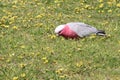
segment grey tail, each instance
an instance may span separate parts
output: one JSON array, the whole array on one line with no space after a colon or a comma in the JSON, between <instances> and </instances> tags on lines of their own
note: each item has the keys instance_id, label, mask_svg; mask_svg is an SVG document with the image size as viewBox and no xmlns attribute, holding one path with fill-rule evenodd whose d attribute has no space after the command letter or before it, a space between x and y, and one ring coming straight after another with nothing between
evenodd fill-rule
<instances>
[{"instance_id":1,"label":"grey tail","mask_svg":"<svg viewBox=\"0 0 120 80\"><path fill-rule=\"evenodd\" d=\"M105 36L106 34L104 30L98 30L96 34L97 35L101 36Z\"/></svg>"}]
</instances>

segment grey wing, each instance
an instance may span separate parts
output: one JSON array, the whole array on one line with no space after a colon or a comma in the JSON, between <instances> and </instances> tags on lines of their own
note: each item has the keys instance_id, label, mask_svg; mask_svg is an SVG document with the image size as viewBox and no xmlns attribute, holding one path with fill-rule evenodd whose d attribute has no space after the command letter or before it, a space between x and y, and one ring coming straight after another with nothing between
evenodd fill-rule
<instances>
[{"instance_id":1,"label":"grey wing","mask_svg":"<svg viewBox=\"0 0 120 80\"><path fill-rule=\"evenodd\" d=\"M81 22L70 22L72 23L67 23L67 24L70 28L71 29L75 32L78 34L76 35L79 35L81 37L87 36L93 33L97 33L98 30L96 28Z\"/></svg>"}]
</instances>

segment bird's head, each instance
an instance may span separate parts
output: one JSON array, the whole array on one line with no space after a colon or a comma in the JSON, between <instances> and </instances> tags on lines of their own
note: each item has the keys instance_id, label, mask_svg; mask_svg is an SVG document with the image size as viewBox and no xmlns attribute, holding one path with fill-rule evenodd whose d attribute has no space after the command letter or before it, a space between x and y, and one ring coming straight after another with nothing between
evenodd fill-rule
<instances>
[{"instance_id":1,"label":"bird's head","mask_svg":"<svg viewBox=\"0 0 120 80\"><path fill-rule=\"evenodd\" d=\"M65 26L66 25L60 25L56 27L55 32L58 36L59 34L63 29Z\"/></svg>"}]
</instances>

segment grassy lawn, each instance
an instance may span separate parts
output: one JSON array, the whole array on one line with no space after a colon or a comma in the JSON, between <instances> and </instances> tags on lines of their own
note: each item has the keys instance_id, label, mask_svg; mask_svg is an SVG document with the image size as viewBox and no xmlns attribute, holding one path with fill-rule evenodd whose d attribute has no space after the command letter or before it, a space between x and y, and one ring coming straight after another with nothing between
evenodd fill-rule
<instances>
[{"instance_id":1,"label":"grassy lawn","mask_svg":"<svg viewBox=\"0 0 120 80\"><path fill-rule=\"evenodd\" d=\"M0 0L0 80L120 80L120 0ZM75 40L70 40L72 39L67 40L61 37L57 37L54 33L55 26L69 22L73 22L75 21L84 22L97 28L102 29L106 31L108 37L92 36L87 37L83 39Z\"/></svg>"}]
</instances>

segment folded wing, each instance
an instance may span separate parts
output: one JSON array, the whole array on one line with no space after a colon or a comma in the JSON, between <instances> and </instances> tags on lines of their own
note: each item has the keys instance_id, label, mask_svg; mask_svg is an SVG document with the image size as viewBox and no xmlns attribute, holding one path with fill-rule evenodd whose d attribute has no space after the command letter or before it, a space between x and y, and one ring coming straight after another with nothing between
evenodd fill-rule
<instances>
[{"instance_id":1,"label":"folded wing","mask_svg":"<svg viewBox=\"0 0 120 80\"><path fill-rule=\"evenodd\" d=\"M81 37L87 36L94 33L97 33L98 31L96 28L84 23L80 22L70 22L72 23L67 23L67 24L70 28L72 30L78 35Z\"/></svg>"}]
</instances>

